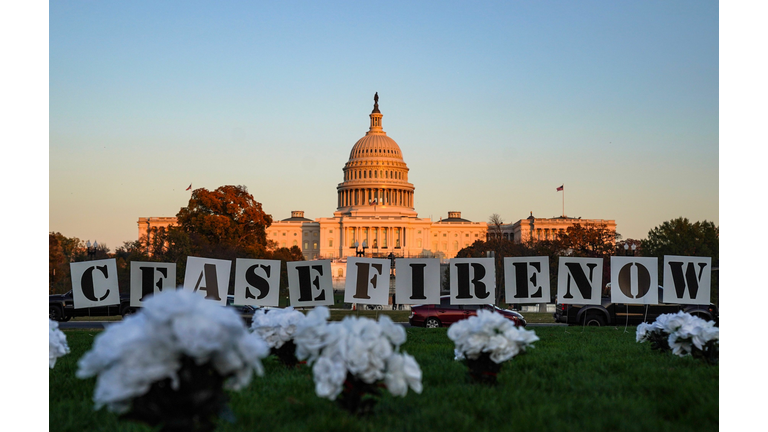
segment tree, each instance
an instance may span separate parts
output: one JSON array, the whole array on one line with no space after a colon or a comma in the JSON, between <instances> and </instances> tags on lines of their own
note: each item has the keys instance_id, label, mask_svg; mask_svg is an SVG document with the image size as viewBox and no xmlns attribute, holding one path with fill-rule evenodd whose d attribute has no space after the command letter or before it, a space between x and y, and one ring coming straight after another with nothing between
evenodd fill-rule
<instances>
[{"instance_id":1,"label":"tree","mask_svg":"<svg viewBox=\"0 0 768 432\"><path fill-rule=\"evenodd\" d=\"M272 217L263 211L261 203L257 202L244 186L220 186L214 191L209 191L203 188L197 189L193 192L187 207L183 207L177 215L177 223L182 230L194 238L194 242L200 247L212 251L220 251L229 250L241 256L263 255L267 241L266 230L272 223Z\"/></svg>"},{"instance_id":2,"label":"tree","mask_svg":"<svg viewBox=\"0 0 768 432\"><path fill-rule=\"evenodd\" d=\"M609 229L606 224L578 223L567 228L564 233L559 234L555 245L559 250L560 255L565 255L577 257L584 257L603 258L603 274L602 276L603 286L609 282L611 273L610 257L616 253L616 246L620 239L621 235Z\"/></svg>"},{"instance_id":3,"label":"tree","mask_svg":"<svg viewBox=\"0 0 768 432\"><path fill-rule=\"evenodd\" d=\"M663 256L668 255L711 257L713 268L719 268L719 228L712 222L706 221L691 223L687 218L679 217L679 218L667 221L649 231L647 239L641 241L641 245L644 256L656 257L663 261ZM719 272L713 271L711 294L711 302L719 304ZM663 276L662 269L660 265L660 280Z\"/></svg>"},{"instance_id":4,"label":"tree","mask_svg":"<svg viewBox=\"0 0 768 432\"><path fill-rule=\"evenodd\" d=\"M643 240L641 244L645 256L651 256L662 257L666 255L699 256L712 257L715 267L719 258L719 228L712 222L707 221L691 223L687 218L680 217L663 223L649 231L647 239Z\"/></svg>"},{"instance_id":5,"label":"tree","mask_svg":"<svg viewBox=\"0 0 768 432\"><path fill-rule=\"evenodd\" d=\"M489 233L491 238L502 238L503 234L502 226L504 222L502 218L499 214L493 213L489 218Z\"/></svg>"}]
</instances>

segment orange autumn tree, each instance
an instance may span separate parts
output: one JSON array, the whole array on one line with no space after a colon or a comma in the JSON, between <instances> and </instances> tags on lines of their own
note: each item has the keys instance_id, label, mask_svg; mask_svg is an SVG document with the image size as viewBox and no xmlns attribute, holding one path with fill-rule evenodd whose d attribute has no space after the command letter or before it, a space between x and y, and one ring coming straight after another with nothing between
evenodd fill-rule
<instances>
[{"instance_id":1,"label":"orange autumn tree","mask_svg":"<svg viewBox=\"0 0 768 432\"><path fill-rule=\"evenodd\" d=\"M257 202L244 186L225 185L212 191L202 188L194 190L187 207L182 207L177 215L177 222L180 228L189 235L200 251L208 255L224 258L247 257L260 258L266 255L266 229L272 224L272 217L263 211L261 203Z\"/></svg>"}]
</instances>

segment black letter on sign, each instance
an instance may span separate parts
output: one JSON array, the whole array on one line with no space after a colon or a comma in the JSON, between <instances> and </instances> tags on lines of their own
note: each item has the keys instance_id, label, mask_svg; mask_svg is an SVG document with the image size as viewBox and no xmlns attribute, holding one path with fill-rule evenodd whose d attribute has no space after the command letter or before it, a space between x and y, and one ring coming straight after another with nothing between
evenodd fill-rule
<instances>
[{"instance_id":1,"label":"black letter on sign","mask_svg":"<svg viewBox=\"0 0 768 432\"><path fill-rule=\"evenodd\" d=\"M357 270L356 291L352 298L365 299L370 299L368 292L368 284L369 268L372 267L378 272L375 272L370 280L371 285L375 289L377 286L377 276L382 274L383 266L380 264L372 264L364 263L358 262L356 264Z\"/></svg>"},{"instance_id":2,"label":"black letter on sign","mask_svg":"<svg viewBox=\"0 0 768 432\"><path fill-rule=\"evenodd\" d=\"M540 263L536 262L529 263L523 262L514 262L516 281L516 291L515 298L529 298L527 270L529 264L534 267L538 271L540 271ZM542 297L542 288L539 286L537 291L529 297ZM529 281L535 286L537 285L536 280L536 273L533 273Z\"/></svg>"},{"instance_id":3,"label":"black letter on sign","mask_svg":"<svg viewBox=\"0 0 768 432\"><path fill-rule=\"evenodd\" d=\"M310 271L310 267L315 270L321 275L323 275L323 270L322 265L317 265L315 266L297 266L296 268L299 274L299 289L300 295L298 301L302 302L311 301L321 301L325 300L325 292L321 291L320 295L312 300L312 285L313 285L320 290L319 281L319 276L316 276L314 280L311 280Z\"/></svg>"},{"instance_id":4,"label":"black letter on sign","mask_svg":"<svg viewBox=\"0 0 768 432\"><path fill-rule=\"evenodd\" d=\"M369 267L368 263L356 262L357 271L356 290L353 296L354 298L363 299L371 299L367 292L368 277L369 271Z\"/></svg>"},{"instance_id":5,"label":"black letter on sign","mask_svg":"<svg viewBox=\"0 0 768 432\"><path fill-rule=\"evenodd\" d=\"M694 300L697 296L699 285L706 263L698 263L699 269L698 278L693 263L689 262L684 276L682 270L683 262L669 262L676 292L678 298L683 298L687 286L690 293L690 298Z\"/></svg>"},{"instance_id":6,"label":"black letter on sign","mask_svg":"<svg viewBox=\"0 0 768 432\"><path fill-rule=\"evenodd\" d=\"M155 267L140 267L139 269L142 275L142 295L139 301L143 302L148 296L154 295L154 285L160 290L162 290L162 283L159 278L156 284L154 282L154 275ZM156 268L161 273L163 277L167 277L167 268Z\"/></svg>"},{"instance_id":7,"label":"black letter on sign","mask_svg":"<svg viewBox=\"0 0 768 432\"><path fill-rule=\"evenodd\" d=\"M200 289L206 291L206 299L211 299L216 301L220 301L218 286L216 275L216 266L213 264L204 264L204 268L194 288L194 292L196 292ZM205 277L205 287L199 287L204 275Z\"/></svg>"},{"instance_id":8,"label":"black letter on sign","mask_svg":"<svg viewBox=\"0 0 768 432\"><path fill-rule=\"evenodd\" d=\"M469 263L456 264L457 270L457 286L458 290L457 299L468 299L472 298L469 285ZM475 296L479 299L487 298L490 294L487 290L485 284L480 281L486 274L484 266L479 263L471 263L472 268L474 271L474 277L470 283L475 287Z\"/></svg>"},{"instance_id":9,"label":"black letter on sign","mask_svg":"<svg viewBox=\"0 0 768 432\"><path fill-rule=\"evenodd\" d=\"M245 273L245 278L249 286L246 286L245 297L249 299L263 299L269 292L269 285L267 280L255 273L256 268L260 266L265 272L267 277L270 277L271 270L271 266L260 265L256 264L248 268ZM251 294L250 285L256 288L260 293L258 297L255 297Z\"/></svg>"},{"instance_id":10,"label":"black letter on sign","mask_svg":"<svg viewBox=\"0 0 768 432\"><path fill-rule=\"evenodd\" d=\"M627 298L641 298L649 292L650 288L650 273L646 267L636 263L628 263L620 269L618 277L618 283L621 291ZM638 292L637 296L633 297L631 293L631 268L634 264L637 268L638 276Z\"/></svg>"},{"instance_id":11,"label":"black letter on sign","mask_svg":"<svg viewBox=\"0 0 768 432\"><path fill-rule=\"evenodd\" d=\"M589 279L588 280L580 264L575 262L564 263L570 271L567 276L567 286L566 293L563 297L567 299L573 298L573 296L570 292L571 274L579 290L583 299L591 299L591 286L589 281L592 280L594 268L598 265L594 263L586 264L590 271Z\"/></svg>"},{"instance_id":12,"label":"black letter on sign","mask_svg":"<svg viewBox=\"0 0 768 432\"><path fill-rule=\"evenodd\" d=\"M410 298L412 300L426 300L425 291L424 275L426 264L422 263L414 263L410 264L412 276L412 294Z\"/></svg>"},{"instance_id":13,"label":"black letter on sign","mask_svg":"<svg viewBox=\"0 0 768 432\"><path fill-rule=\"evenodd\" d=\"M93 271L96 269L100 270L103 274L106 279L108 276L107 265L103 266L96 266L90 267L86 270L81 278L81 285L83 292L84 296L91 301L95 302L98 301L102 301L108 297L110 291L108 288L105 294L101 299L97 299L95 296L93 278Z\"/></svg>"}]
</instances>

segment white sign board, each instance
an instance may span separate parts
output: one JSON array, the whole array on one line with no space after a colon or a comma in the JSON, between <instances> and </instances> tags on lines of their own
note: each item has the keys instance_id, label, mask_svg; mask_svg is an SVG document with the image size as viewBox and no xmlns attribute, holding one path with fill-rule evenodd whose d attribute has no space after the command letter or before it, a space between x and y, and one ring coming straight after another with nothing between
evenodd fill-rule
<instances>
[{"instance_id":1,"label":"white sign board","mask_svg":"<svg viewBox=\"0 0 768 432\"><path fill-rule=\"evenodd\" d=\"M344 302L349 303L358 303L365 304L384 305L388 304L390 271L390 260L384 259L352 257L348 257L347 261Z\"/></svg>"},{"instance_id":2,"label":"white sign board","mask_svg":"<svg viewBox=\"0 0 768 432\"><path fill-rule=\"evenodd\" d=\"M72 285L73 303L74 309L120 304L120 297L116 264L116 259L109 259L70 263L70 270Z\"/></svg>"},{"instance_id":3,"label":"white sign board","mask_svg":"<svg viewBox=\"0 0 768 432\"><path fill-rule=\"evenodd\" d=\"M711 281L711 257L676 256L664 256L664 282L663 299L664 303L701 304L710 304Z\"/></svg>"},{"instance_id":4,"label":"white sign board","mask_svg":"<svg viewBox=\"0 0 768 432\"><path fill-rule=\"evenodd\" d=\"M176 263L147 262L131 261L130 272L130 305L133 307L142 307L144 301L153 295L166 290L172 290L176 289Z\"/></svg>"},{"instance_id":5,"label":"white sign board","mask_svg":"<svg viewBox=\"0 0 768 432\"><path fill-rule=\"evenodd\" d=\"M449 261L450 289L450 304L490 304L495 303L495 269L494 258L454 258Z\"/></svg>"},{"instance_id":6,"label":"white sign board","mask_svg":"<svg viewBox=\"0 0 768 432\"><path fill-rule=\"evenodd\" d=\"M234 300L234 304L240 305L271 306L277 307L279 304L279 294L281 263L281 260L268 260L246 259L237 258L236 262L235 273Z\"/></svg>"},{"instance_id":7,"label":"white sign board","mask_svg":"<svg viewBox=\"0 0 768 432\"><path fill-rule=\"evenodd\" d=\"M221 305L226 305L231 266L231 261L216 259L195 257L189 256L187 259L183 289L195 293L202 295L207 299L215 302Z\"/></svg>"},{"instance_id":8,"label":"white sign board","mask_svg":"<svg viewBox=\"0 0 768 432\"><path fill-rule=\"evenodd\" d=\"M287 262L287 270L289 286L289 293L291 306L298 307L325 305L333 305L334 303L330 260L317 260L313 261L301 261Z\"/></svg>"},{"instance_id":9,"label":"white sign board","mask_svg":"<svg viewBox=\"0 0 768 432\"><path fill-rule=\"evenodd\" d=\"M549 257L545 256L539 256L535 257L504 257L504 264L505 290L505 299L507 303L550 303L550 295Z\"/></svg>"},{"instance_id":10,"label":"white sign board","mask_svg":"<svg viewBox=\"0 0 768 432\"><path fill-rule=\"evenodd\" d=\"M559 257L558 268L558 284L557 299L559 303L566 304L592 304L599 305L601 302L601 294L603 263L603 258L593 258Z\"/></svg>"},{"instance_id":11,"label":"white sign board","mask_svg":"<svg viewBox=\"0 0 768 432\"><path fill-rule=\"evenodd\" d=\"M658 304L658 259L654 257L633 257L611 256L611 302L623 304Z\"/></svg>"},{"instance_id":12,"label":"white sign board","mask_svg":"<svg viewBox=\"0 0 768 432\"><path fill-rule=\"evenodd\" d=\"M398 304L440 304L440 264L439 259L431 258L420 258L418 259L397 259L396 290L395 299Z\"/></svg>"}]
</instances>

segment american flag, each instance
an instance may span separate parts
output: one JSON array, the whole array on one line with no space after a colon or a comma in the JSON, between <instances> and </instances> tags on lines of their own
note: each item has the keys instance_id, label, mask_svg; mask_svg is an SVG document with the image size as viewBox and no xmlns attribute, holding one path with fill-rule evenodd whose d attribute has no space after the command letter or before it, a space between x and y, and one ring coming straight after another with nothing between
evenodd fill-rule
<instances>
[{"instance_id":1,"label":"american flag","mask_svg":"<svg viewBox=\"0 0 768 432\"><path fill-rule=\"evenodd\" d=\"M563 191L564 189L564 185L559 186L561 187L557 187L557 191Z\"/></svg>"},{"instance_id":2,"label":"american flag","mask_svg":"<svg viewBox=\"0 0 768 432\"><path fill-rule=\"evenodd\" d=\"M185 190L188 191L191 189L192 185L191 183L187 189Z\"/></svg>"}]
</instances>

